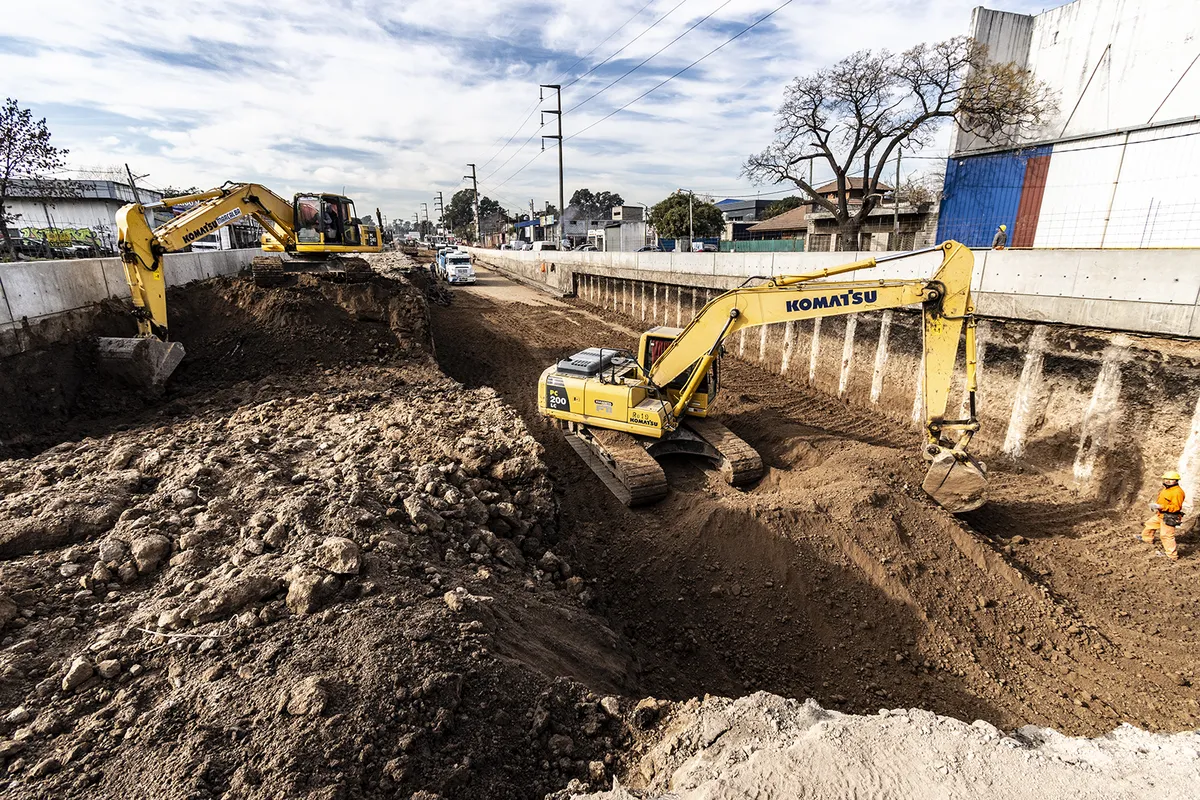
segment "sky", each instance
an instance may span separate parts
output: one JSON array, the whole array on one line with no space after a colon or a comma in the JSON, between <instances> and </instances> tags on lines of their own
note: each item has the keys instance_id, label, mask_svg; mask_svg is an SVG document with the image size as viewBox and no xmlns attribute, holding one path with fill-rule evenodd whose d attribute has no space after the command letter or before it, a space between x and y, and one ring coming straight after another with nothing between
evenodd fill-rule
<instances>
[{"instance_id":1,"label":"sky","mask_svg":"<svg viewBox=\"0 0 1200 800\"><path fill-rule=\"evenodd\" d=\"M150 186L216 186L228 180L260 182L286 197L297 191L346 191L364 212L379 207L389 219L410 219L441 190L447 203L475 162L481 192L513 210L557 200L557 154L550 139L543 153L540 134L556 132L555 116L537 111L554 108L554 92L538 106L539 83L562 83L566 197L579 188L619 192L627 202L652 205L677 188L722 197L784 197L787 186L756 186L739 174L746 157L770 143L776 111L789 80L829 65L858 49L901 49L967 33L974 0L793 0L766 20L656 90L657 85L786 2L782 0L558 0L446 0L275 2L131 3L126 0L53 0L47 3L7 3L0 41L0 70L7 94L46 119L56 145L70 149L69 166L83 169L128 164ZM939 144L910 161L904 171L930 169L948 149L948 131ZM1038 12L1045 4L1005 0L1004 11ZM607 119L602 118L651 89L651 93Z\"/></svg>"}]
</instances>

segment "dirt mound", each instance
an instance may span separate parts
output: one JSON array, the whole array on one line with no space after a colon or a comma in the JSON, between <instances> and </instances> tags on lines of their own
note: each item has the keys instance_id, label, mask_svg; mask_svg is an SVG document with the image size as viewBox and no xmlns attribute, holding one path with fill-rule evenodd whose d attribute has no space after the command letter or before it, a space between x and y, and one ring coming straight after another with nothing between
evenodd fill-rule
<instances>
[{"instance_id":1,"label":"dirt mound","mask_svg":"<svg viewBox=\"0 0 1200 800\"><path fill-rule=\"evenodd\" d=\"M85 313L69 338L0 360L0 455L27 455L57 442L105 430L113 417L124 417L173 399L232 383L347 363L381 363L429 348L428 318L419 291L405 280L381 277L362 284L340 284L318 279L315 275L299 275L277 288L260 288L246 277L221 278L170 289L168 299L172 338L185 344L187 356L172 378L164 396L146 395L103 369L95 342L97 336L131 336L136 327L118 302L100 304Z\"/></svg>"},{"instance_id":2,"label":"dirt mound","mask_svg":"<svg viewBox=\"0 0 1200 800\"><path fill-rule=\"evenodd\" d=\"M824 710L813 701L800 702L762 693L734 700L719 697L694 700L659 712L668 717L634 749L623 787L585 796L594 800L734 798L887 797L902 800L935 797L1009 799L1074 797L1083 800L1119 797L1190 799L1200 778L1200 733L1150 734L1127 725L1097 739L1068 738L1048 729L1026 726L1009 735L984 722L968 723L916 709L881 710L877 716L857 717ZM653 707L648 703L642 706L643 717ZM558 796L584 798L570 791Z\"/></svg>"},{"instance_id":3,"label":"dirt mound","mask_svg":"<svg viewBox=\"0 0 1200 800\"><path fill-rule=\"evenodd\" d=\"M192 286L172 306L192 360L181 388L120 428L52 447L34 456L0 462L0 791L7 797L408 797L423 790L445 797L540 797L574 779L603 781L625 732L615 693L628 692L636 668L626 645L589 611L596 591L562 553L556 505L537 443L517 416L488 389L468 390L439 373L427 356L424 309L407 287L384 280L366 290L303 280L265 292L237 279Z\"/></svg>"}]
</instances>

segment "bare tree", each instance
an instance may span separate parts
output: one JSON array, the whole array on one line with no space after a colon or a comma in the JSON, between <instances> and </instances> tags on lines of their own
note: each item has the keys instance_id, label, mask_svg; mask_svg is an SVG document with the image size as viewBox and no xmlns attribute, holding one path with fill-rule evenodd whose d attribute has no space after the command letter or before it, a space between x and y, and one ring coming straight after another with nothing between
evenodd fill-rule
<instances>
[{"instance_id":1,"label":"bare tree","mask_svg":"<svg viewBox=\"0 0 1200 800\"><path fill-rule=\"evenodd\" d=\"M53 174L64 169L67 150L57 148L50 144L51 135L47 128L45 119L34 120L30 110L20 108L16 100L8 97L0 111L0 230L10 257L15 259L16 255L7 224L20 216L9 213L9 199L19 186L23 194L42 197L69 196L74 194L73 184L53 180Z\"/></svg>"},{"instance_id":2,"label":"bare tree","mask_svg":"<svg viewBox=\"0 0 1200 800\"><path fill-rule=\"evenodd\" d=\"M898 55L885 51L860 51L829 68L793 80L777 113L776 137L770 146L747 160L742 173L758 183L792 182L819 208L831 213L839 225L839 249L858 248L858 235L869 214L882 200L879 188L885 165L899 146L911 151L929 145L942 122L952 118L962 128L999 144L1014 141L1037 130L1055 107L1048 87L1014 64L989 62L986 47L967 37L956 37L937 44L920 44ZM816 194L804 165L814 160L831 170L838 189L832 199ZM861 201L851 193L850 176L862 176Z\"/></svg>"}]
</instances>

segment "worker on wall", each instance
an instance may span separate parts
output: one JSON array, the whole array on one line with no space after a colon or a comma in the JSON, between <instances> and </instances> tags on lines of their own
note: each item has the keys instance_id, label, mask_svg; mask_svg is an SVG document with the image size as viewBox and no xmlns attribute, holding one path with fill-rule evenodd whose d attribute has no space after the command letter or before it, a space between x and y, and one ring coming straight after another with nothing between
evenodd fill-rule
<instances>
[{"instance_id":1,"label":"worker on wall","mask_svg":"<svg viewBox=\"0 0 1200 800\"><path fill-rule=\"evenodd\" d=\"M1005 224L1000 224L993 239L992 248L996 250L1002 250L1006 248L1008 239L1007 234L1007 228Z\"/></svg>"},{"instance_id":2,"label":"worker on wall","mask_svg":"<svg viewBox=\"0 0 1200 800\"><path fill-rule=\"evenodd\" d=\"M1182 508L1186 493L1178 485L1181 475L1175 471L1168 471L1162 475L1163 488L1154 502L1150 503L1150 508L1154 513L1145 523L1141 536L1143 542L1153 545L1156 529L1163 546L1163 552L1170 559L1176 562L1179 558L1176 545L1175 530L1182 521Z\"/></svg>"}]
</instances>

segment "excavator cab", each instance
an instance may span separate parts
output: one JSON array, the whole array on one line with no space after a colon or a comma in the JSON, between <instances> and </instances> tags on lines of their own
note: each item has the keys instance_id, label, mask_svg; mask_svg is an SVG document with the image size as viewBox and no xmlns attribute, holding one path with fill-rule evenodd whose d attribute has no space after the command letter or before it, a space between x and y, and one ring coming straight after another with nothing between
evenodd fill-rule
<instances>
[{"instance_id":1,"label":"excavator cab","mask_svg":"<svg viewBox=\"0 0 1200 800\"><path fill-rule=\"evenodd\" d=\"M655 362L670 346L681 333L683 329L658 325L642 334L639 349L639 363L644 373L649 374ZM690 398L685 411L687 416L706 417L711 403L715 401L719 389L720 359L713 361L706 375L702 378L694 395ZM663 387L666 391L667 398L672 405L677 403L688 382L692 370L688 370Z\"/></svg>"}]
</instances>

